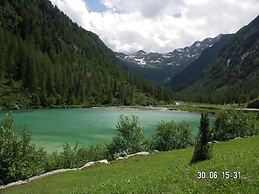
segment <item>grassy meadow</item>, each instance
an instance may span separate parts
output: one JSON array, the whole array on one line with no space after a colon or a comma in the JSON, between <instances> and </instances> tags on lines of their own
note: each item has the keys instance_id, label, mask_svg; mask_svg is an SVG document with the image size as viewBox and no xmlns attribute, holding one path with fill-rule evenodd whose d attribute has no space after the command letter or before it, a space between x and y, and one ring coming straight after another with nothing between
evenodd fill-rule
<instances>
[{"instance_id":1,"label":"grassy meadow","mask_svg":"<svg viewBox=\"0 0 259 194\"><path fill-rule=\"evenodd\" d=\"M219 143L213 145L213 158L208 161L201 162L197 164L188 166L193 154L193 148L158 153L147 156L142 156L131 158L127 160L115 161L107 165L99 165L79 171L69 172L51 176L23 185L14 187L0 191L4 193L31 194L43 193L54 194L58 193L63 194L72 193L70 194L97 193L189 193L250 193L259 193L259 136L244 138ZM228 171L231 175L235 172L240 172L240 178L222 178L222 173ZM198 172L206 172L206 179L198 179ZM209 178L209 172L217 172L217 178Z\"/></svg>"}]
</instances>

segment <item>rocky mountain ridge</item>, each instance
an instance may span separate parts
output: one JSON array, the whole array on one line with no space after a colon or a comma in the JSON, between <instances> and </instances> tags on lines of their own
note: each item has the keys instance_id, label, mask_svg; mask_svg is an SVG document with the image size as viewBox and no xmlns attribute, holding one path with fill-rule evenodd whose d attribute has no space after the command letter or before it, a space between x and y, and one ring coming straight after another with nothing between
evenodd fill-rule
<instances>
[{"instance_id":1,"label":"rocky mountain ridge","mask_svg":"<svg viewBox=\"0 0 259 194\"><path fill-rule=\"evenodd\" d=\"M219 41L222 35L220 35L214 38L207 38L202 41L198 41L194 42L191 46L183 48L175 49L174 51L167 53L162 53L152 52L148 53L142 50L132 54L116 53L117 58L121 61L123 65L127 67L130 70L141 75L145 78L153 81L156 83L160 84L168 82L169 80L180 72L197 59L198 59L202 52L206 49L213 46L217 41ZM152 74L152 71L158 75L152 76L146 75L147 71Z\"/></svg>"}]
</instances>

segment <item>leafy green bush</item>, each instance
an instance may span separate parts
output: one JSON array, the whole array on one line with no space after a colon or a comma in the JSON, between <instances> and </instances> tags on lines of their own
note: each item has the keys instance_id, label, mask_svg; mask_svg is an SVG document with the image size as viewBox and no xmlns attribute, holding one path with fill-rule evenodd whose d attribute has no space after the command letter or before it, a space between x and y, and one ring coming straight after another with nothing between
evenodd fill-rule
<instances>
[{"instance_id":1,"label":"leafy green bush","mask_svg":"<svg viewBox=\"0 0 259 194\"><path fill-rule=\"evenodd\" d=\"M83 156L85 155L85 157L88 161L94 161L101 160L105 158L106 158L107 152L106 147L101 145L92 145L87 148L80 148L78 152L78 158L84 158Z\"/></svg>"},{"instance_id":2,"label":"leafy green bush","mask_svg":"<svg viewBox=\"0 0 259 194\"><path fill-rule=\"evenodd\" d=\"M191 162L191 164L194 163L201 161L207 160L212 158L212 144L208 144L211 139L211 132L209 128L209 121L208 114L201 114L200 127L199 133L195 147L194 153Z\"/></svg>"},{"instance_id":3,"label":"leafy green bush","mask_svg":"<svg viewBox=\"0 0 259 194\"><path fill-rule=\"evenodd\" d=\"M64 168L73 168L77 167L78 164L77 163L77 158L76 156L78 151L78 147L77 143L74 147L75 148L71 147L67 142L63 147L63 152L61 154L63 158L64 162Z\"/></svg>"},{"instance_id":4,"label":"leafy green bush","mask_svg":"<svg viewBox=\"0 0 259 194\"><path fill-rule=\"evenodd\" d=\"M13 181L26 179L30 177L44 172L45 163L46 157L46 153L41 149L36 149L34 145L31 142L31 134L28 128L24 128L22 135L22 138L18 138L13 132L12 129L13 121L11 115L7 115L7 116L0 124L0 185L8 183Z\"/></svg>"},{"instance_id":5,"label":"leafy green bush","mask_svg":"<svg viewBox=\"0 0 259 194\"><path fill-rule=\"evenodd\" d=\"M83 166L85 164L90 161L95 161L100 160L105 158L106 154L106 149L103 147L98 145L94 146L90 146L89 148L83 148L85 147L79 148L77 144L73 147L72 148L69 144L65 144L63 148L63 153L62 151L61 156L63 163L62 167L65 168L74 168ZM58 159L60 158L55 158Z\"/></svg>"},{"instance_id":6,"label":"leafy green bush","mask_svg":"<svg viewBox=\"0 0 259 194\"><path fill-rule=\"evenodd\" d=\"M191 131L192 131L190 127L187 123L183 122L178 124L173 122L174 121L168 122L166 122L162 121L162 122L158 124L156 128L156 132L153 138L153 148L162 151L166 151L176 149L182 149L193 145L193 141Z\"/></svg>"},{"instance_id":7,"label":"leafy green bush","mask_svg":"<svg viewBox=\"0 0 259 194\"><path fill-rule=\"evenodd\" d=\"M132 153L138 152L143 150L143 146L144 140L143 130L137 117L133 115L131 117L121 115L118 123L116 126L116 133L112 140L111 144L107 145L107 147L109 159L112 159L117 157L126 155Z\"/></svg>"},{"instance_id":8,"label":"leafy green bush","mask_svg":"<svg viewBox=\"0 0 259 194\"><path fill-rule=\"evenodd\" d=\"M215 125L213 131L213 138L216 140L228 140L237 137L251 136L257 134L257 131L255 123L255 116L251 114L240 111L232 110L226 111L222 110L218 112L217 112L216 116Z\"/></svg>"},{"instance_id":9,"label":"leafy green bush","mask_svg":"<svg viewBox=\"0 0 259 194\"><path fill-rule=\"evenodd\" d=\"M53 152L53 153L47 155L47 158L45 164L45 172L48 172L53 170L60 169L64 167L64 159L61 154L57 152Z\"/></svg>"}]
</instances>

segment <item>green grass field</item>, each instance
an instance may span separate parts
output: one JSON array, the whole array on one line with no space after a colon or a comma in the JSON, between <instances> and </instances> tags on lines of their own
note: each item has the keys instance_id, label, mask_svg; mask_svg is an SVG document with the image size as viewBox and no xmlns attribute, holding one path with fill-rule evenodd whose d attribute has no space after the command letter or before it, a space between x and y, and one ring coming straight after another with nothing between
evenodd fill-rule
<instances>
[{"instance_id":1,"label":"green grass field","mask_svg":"<svg viewBox=\"0 0 259 194\"><path fill-rule=\"evenodd\" d=\"M193 152L193 148L182 150L158 153L148 156L136 157L121 161L115 161L107 165L100 165L88 168L84 170L71 172L50 176L45 178L28 184L10 188L1 192L6 193L24 193L29 194L46 193L50 194L69 193L106 193L178 193L235 193L259 193L259 136L218 143L213 145L213 159L190 166L189 165ZM226 179L222 178L222 173L227 171L231 173L237 172L241 172L241 178L236 179L232 178ZM204 179L198 179L198 171L205 171L208 177ZM213 179L209 178L209 172L217 172L218 177Z\"/></svg>"}]
</instances>

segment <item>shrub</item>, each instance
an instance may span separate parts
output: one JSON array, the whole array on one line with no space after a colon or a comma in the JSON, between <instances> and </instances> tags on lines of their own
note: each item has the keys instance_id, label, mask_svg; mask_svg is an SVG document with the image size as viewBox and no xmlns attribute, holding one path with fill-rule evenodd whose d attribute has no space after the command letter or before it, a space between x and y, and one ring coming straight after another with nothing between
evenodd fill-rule
<instances>
[{"instance_id":1,"label":"shrub","mask_svg":"<svg viewBox=\"0 0 259 194\"><path fill-rule=\"evenodd\" d=\"M78 153L78 157L81 158L83 158L80 156L84 155L83 153L87 154L85 155L88 161L95 161L104 159L106 156L107 151L105 147L100 145L92 145L90 146L88 147L90 148L83 148L79 149Z\"/></svg>"},{"instance_id":2,"label":"shrub","mask_svg":"<svg viewBox=\"0 0 259 194\"><path fill-rule=\"evenodd\" d=\"M162 122L158 124L156 128L156 132L153 138L153 143L154 149L156 149L162 151L166 151L176 149L182 149L193 145L193 141L191 131L192 131L188 124L184 122L177 124L172 121L170 122L166 122L162 121Z\"/></svg>"},{"instance_id":3,"label":"shrub","mask_svg":"<svg viewBox=\"0 0 259 194\"><path fill-rule=\"evenodd\" d=\"M63 152L61 154L63 158L64 164L63 163L65 169L66 168L73 168L77 167L78 163L77 164L77 159L76 157L78 149L78 145L76 144L73 149L67 142L63 147Z\"/></svg>"},{"instance_id":4,"label":"shrub","mask_svg":"<svg viewBox=\"0 0 259 194\"><path fill-rule=\"evenodd\" d=\"M100 160L105 158L107 152L105 148L101 146L98 145L94 146L93 145L88 148L84 148L84 147L79 148L77 144L73 147L66 143L63 147L63 150L60 155L56 155L55 153L54 158L52 153L52 161L49 162L51 162L53 166L50 166L49 169L66 168L75 168L83 166L85 164L90 161L95 161Z\"/></svg>"},{"instance_id":5,"label":"shrub","mask_svg":"<svg viewBox=\"0 0 259 194\"><path fill-rule=\"evenodd\" d=\"M64 159L61 154L57 152L52 152L54 153L49 154L47 157L45 165L45 172L47 172L58 169L64 168Z\"/></svg>"},{"instance_id":6,"label":"shrub","mask_svg":"<svg viewBox=\"0 0 259 194\"><path fill-rule=\"evenodd\" d=\"M222 111L217 112L216 116L215 125L213 131L213 138L216 140L227 140L232 139L236 137L241 137L255 135L257 132L255 122L255 118L252 114L246 113L242 111L230 110L232 111L226 111L222 110Z\"/></svg>"},{"instance_id":7,"label":"shrub","mask_svg":"<svg viewBox=\"0 0 259 194\"><path fill-rule=\"evenodd\" d=\"M202 114L201 117L200 124L200 128L198 137L196 142L193 156L190 164L206 160L211 159L212 155L212 144L208 144L211 139L211 132L209 128L209 122L208 115L206 114Z\"/></svg>"},{"instance_id":8,"label":"shrub","mask_svg":"<svg viewBox=\"0 0 259 194\"><path fill-rule=\"evenodd\" d=\"M116 126L116 131L115 135L112 140L111 144L107 145L107 147L109 159L113 159L117 157L126 155L132 153L138 152L143 150L143 146L144 139L143 130L137 117L133 115L131 117L121 115L118 123Z\"/></svg>"},{"instance_id":9,"label":"shrub","mask_svg":"<svg viewBox=\"0 0 259 194\"><path fill-rule=\"evenodd\" d=\"M19 138L13 133L12 128L13 121L11 115L7 115L7 116L0 124L0 185L8 183L13 181L26 179L30 177L44 172L45 163L46 157L46 153L41 148L37 150L31 142L31 134L29 128L24 128L22 135L22 138Z\"/></svg>"}]
</instances>

